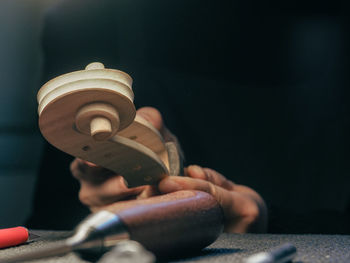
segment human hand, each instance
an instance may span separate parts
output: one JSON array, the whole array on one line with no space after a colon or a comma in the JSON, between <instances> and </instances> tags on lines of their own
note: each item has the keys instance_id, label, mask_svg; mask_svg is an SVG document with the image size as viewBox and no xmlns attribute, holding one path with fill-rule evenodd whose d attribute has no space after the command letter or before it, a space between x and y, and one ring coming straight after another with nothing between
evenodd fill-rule
<instances>
[{"instance_id":1,"label":"human hand","mask_svg":"<svg viewBox=\"0 0 350 263\"><path fill-rule=\"evenodd\" d=\"M265 232L267 229L267 210L264 201L259 194L252 189L246 186L236 184L229 180L219 173L209 168L203 168L197 165L191 165L186 168L184 173L185 177L171 176L165 178L158 184L158 190L163 194L183 190L197 190L206 192L212 195L219 203L223 210L225 221L225 232L237 233L254 232Z\"/></svg>"},{"instance_id":2,"label":"human hand","mask_svg":"<svg viewBox=\"0 0 350 263\"><path fill-rule=\"evenodd\" d=\"M245 232L264 232L266 228L267 214L265 205L263 199L255 191L248 187L241 185L235 184L217 172L211 169L193 165L185 169L185 177L174 176L165 178L159 183L158 188L153 186L141 186L133 188L128 188L124 182L123 178L106 169L97 166L93 164L76 158L71 165L71 169L73 176L79 180L81 185L79 196L81 202L88 206L93 212L102 209L109 209L118 210L118 206L122 205L122 201L134 199L143 199L157 194L174 192L180 190L198 190L206 192L214 196L223 209L225 220L225 231L242 233ZM155 128L159 130L165 141L173 141L178 144L176 138L163 124L161 116L157 109L147 107L139 109L138 113L152 124Z\"/></svg>"}]
</instances>

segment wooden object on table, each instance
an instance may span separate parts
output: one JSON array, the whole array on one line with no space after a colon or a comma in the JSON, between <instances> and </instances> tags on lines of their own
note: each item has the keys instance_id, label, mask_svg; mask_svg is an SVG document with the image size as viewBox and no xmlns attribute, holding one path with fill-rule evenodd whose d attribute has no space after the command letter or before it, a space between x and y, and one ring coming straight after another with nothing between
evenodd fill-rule
<instances>
[{"instance_id":1,"label":"wooden object on table","mask_svg":"<svg viewBox=\"0 0 350 263\"><path fill-rule=\"evenodd\" d=\"M214 197L207 193L193 190L184 190L140 200L121 201L114 205L109 206L108 210L100 211L87 217L75 229L73 235L51 246L42 246L25 253L17 253L0 261L4 263L24 262L61 255L74 251L79 253L90 261L96 259L102 253L126 239L134 240L140 243L162 260L194 253L214 242L223 230L223 224L224 220L223 211ZM123 258L134 262L133 257Z\"/></svg>"},{"instance_id":2,"label":"wooden object on table","mask_svg":"<svg viewBox=\"0 0 350 263\"><path fill-rule=\"evenodd\" d=\"M112 204L108 210L117 214L125 224L128 230L131 239L139 242L159 257L182 255L195 252L209 245L216 240L223 230L223 226L224 216L221 208L213 196L205 192L190 190L184 190L163 195L151 197L147 199L119 202L116 210Z\"/></svg>"},{"instance_id":3,"label":"wooden object on table","mask_svg":"<svg viewBox=\"0 0 350 263\"><path fill-rule=\"evenodd\" d=\"M169 165L169 153L174 155L174 150L168 152L168 148L159 132L146 120L136 115L135 107L133 103L132 78L127 74L121 71L112 69L106 69L102 63L95 62L88 65L85 70L69 73L55 78L46 83L39 91L37 97L38 103L39 125L41 132L48 142L57 148L69 154L91 162L111 170L123 176L131 187L147 184L155 184L170 173L178 174L180 163ZM173 156L171 160L180 159Z\"/></svg>"}]
</instances>

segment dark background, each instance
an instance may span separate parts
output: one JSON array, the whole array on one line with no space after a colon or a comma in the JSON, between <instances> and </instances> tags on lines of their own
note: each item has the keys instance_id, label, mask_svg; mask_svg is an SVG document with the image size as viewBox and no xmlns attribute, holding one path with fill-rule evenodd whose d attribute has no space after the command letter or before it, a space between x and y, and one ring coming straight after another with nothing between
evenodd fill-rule
<instances>
[{"instance_id":1,"label":"dark background","mask_svg":"<svg viewBox=\"0 0 350 263\"><path fill-rule=\"evenodd\" d=\"M349 74L349 14L344 1L159 1L76 0L60 2L47 12L42 40L45 60L43 82L63 73L82 69L91 61L102 61L106 67L120 69L130 74L134 80L135 103L138 107L147 105L159 108L168 126L178 137L185 152L187 164L197 164L215 169L237 183L248 185L258 191L267 202L270 214L270 233L350 233L349 120L350 113ZM77 198L78 185L71 177L68 170L70 159L47 145L39 176L34 210L28 222L29 227L55 229L70 229L88 212L79 205Z\"/></svg>"},{"instance_id":2,"label":"dark background","mask_svg":"<svg viewBox=\"0 0 350 263\"><path fill-rule=\"evenodd\" d=\"M2 63L0 63L0 89L1 93L0 100L0 228L22 225L31 210L32 197L34 193L34 187L37 176L37 172L41 157L43 141L42 137L37 127L36 94L39 87L42 73L42 51L40 43L40 38L43 21L43 10L53 2L49 0L0 0L0 56Z\"/></svg>"}]
</instances>

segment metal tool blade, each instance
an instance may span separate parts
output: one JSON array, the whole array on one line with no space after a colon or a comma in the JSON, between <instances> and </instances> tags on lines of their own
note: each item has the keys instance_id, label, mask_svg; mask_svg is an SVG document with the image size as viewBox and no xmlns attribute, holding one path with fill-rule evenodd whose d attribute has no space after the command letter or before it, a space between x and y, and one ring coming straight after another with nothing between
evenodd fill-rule
<instances>
[{"instance_id":1,"label":"metal tool blade","mask_svg":"<svg viewBox=\"0 0 350 263\"><path fill-rule=\"evenodd\" d=\"M35 234L31 231L29 231L29 234L27 242L28 240L29 242L36 239L40 238L40 235Z\"/></svg>"}]
</instances>

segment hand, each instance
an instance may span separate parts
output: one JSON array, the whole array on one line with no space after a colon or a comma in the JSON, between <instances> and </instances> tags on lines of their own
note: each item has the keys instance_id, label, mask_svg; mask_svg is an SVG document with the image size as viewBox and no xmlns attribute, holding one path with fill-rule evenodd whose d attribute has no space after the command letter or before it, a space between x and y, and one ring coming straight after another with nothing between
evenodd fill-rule
<instances>
[{"instance_id":1,"label":"hand","mask_svg":"<svg viewBox=\"0 0 350 263\"><path fill-rule=\"evenodd\" d=\"M267 229L267 210L264 202L260 195L252 189L246 186L235 184L219 173L211 169L202 167L195 165L191 165L185 169L185 177L173 176L165 178L159 183L158 188L161 193L168 193L181 190L197 190L206 192L212 195L218 202L223 209L225 220L225 232L239 233L252 232L265 232Z\"/></svg>"},{"instance_id":2,"label":"hand","mask_svg":"<svg viewBox=\"0 0 350 263\"><path fill-rule=\"evenodd\" d=\"M81 202L88 206L93 212L101 209L112 208L115 210L123 203L118 201L137 199L142 199L162 193L168 193L180 190L198 190L207 192L214 196L223 209L225 220L225 231L238 233L249 232L264 232L266 229L266 221L267 215L265 205L263 199L251 188L233 183L217 172L208 168L202 168L196 165L192 165L185 169L185 177L180 177L176 176L164 178L159 184L157 188L153 186L143 186L132 188L126 186L122 177L108 170L85 161L76 158L71 165L71 169L73 176L79 180L81 185L79 196ZM178 145L176 137L163 125L161 114L154 108L147 107L139 109L137 113L150 122L155 128L159 130L165 141L173 141Z\"/></svg>"}]
</instances>

